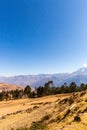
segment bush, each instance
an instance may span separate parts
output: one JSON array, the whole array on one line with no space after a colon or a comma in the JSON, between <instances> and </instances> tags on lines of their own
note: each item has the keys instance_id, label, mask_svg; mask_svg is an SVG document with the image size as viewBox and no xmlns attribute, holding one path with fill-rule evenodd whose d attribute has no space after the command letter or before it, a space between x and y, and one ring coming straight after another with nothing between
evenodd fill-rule
<instances>
[{"instance_id":1,"label":"bush","mask_svg":"<svg viewBox=\"0 0 87 130\"><path fill-rule=\"evenodd\" d=\"M46 130L46 127L43 123L39 122L35 122L31 124L30 130Z\"/></svg>"},{"instance_id":2,"label":"bush","mask_svg":"<svg viewBox=\"0 0 87 130\"><path fill-rule=\"evenodd\" d=\"M86 93L87 92L82 92L80 95L80 97L84 96Z\"/></svg>"},{"instance_id":3,"label":"bush","mask_svg":"<svg viewBox=\"0 0 87 130\"><path fill-rule=\"evenodd\" d=\"M50 119L51 115L49 114L50 115L46 115L40 120L43 122Z\"/></svg>"},{"instance_id":4,"label":"bush","mask_svg":"<svg viewBox=\"0 0 87 130\"><path fill-rule=\"evenodd\" d=\"M80 122L81 120L82 119L78 116L75 116L74 119L74 121Z\"/></svg>"}]
</instances>

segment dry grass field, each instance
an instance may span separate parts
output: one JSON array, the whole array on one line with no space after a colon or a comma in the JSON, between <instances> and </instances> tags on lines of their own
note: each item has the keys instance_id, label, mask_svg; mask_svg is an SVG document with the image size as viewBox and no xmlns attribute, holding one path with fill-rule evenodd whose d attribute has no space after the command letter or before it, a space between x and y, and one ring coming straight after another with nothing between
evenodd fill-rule
<instances>
[{"instance_id":1,"label":"dry grass field","mask_svg":"<svg viewBox=\"0 0 87 130\"><path fill-rule=\"evenodd\" d=\"M72 94L63 94L48 96L39 98L29 99L12 100L8 101L4 101L0 102L0 130L11 130L13 127L14 129L14 130L18 128L28 128L30 127L32 122L41 121L45 124L46 124L48 129L51 130L87 130L87 92L78 92L80 93Z\"/></svg>"}]
</instances>

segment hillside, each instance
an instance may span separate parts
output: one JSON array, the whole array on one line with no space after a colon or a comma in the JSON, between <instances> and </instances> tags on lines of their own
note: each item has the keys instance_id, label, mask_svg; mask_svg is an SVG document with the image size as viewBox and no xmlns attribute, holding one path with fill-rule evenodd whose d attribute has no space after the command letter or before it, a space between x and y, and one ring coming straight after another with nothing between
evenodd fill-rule
<instances>
[{"instance_id":1,"label":"hillside","mask_svg":"<svg viewBox=\"0 0 87 130\"><path fill-rule=\"evenodd\" d=\"M81 92L80 92L72 94L61 94L39 98L31 99L24 99L18 100L4 101L0 102L0 130L12 130L14 127L14 130L18 128L27 128L26 130L39 130L35 128L34 127L36 121L38 125L38 121L39 121L39 125L43 124L46 126L46 130L87 130L87 92L85 91ZM29 129L32 123L33 127L34 128ZM42 126L40 130L45 130ZM25 130L26 129L19 129L21 130Z\"/></svg>"},{"instance_id":2,"label":"hillside","mask_svg":"<svg viewBox=\"0 0 87 130\"><path fill-rule=\"evenodd\" d=\"M9 84L5 83L0 83L0 92L5 91L15 90L18 89L22 89L22 88L16 85Z\"/></svg>"}]
</instances>

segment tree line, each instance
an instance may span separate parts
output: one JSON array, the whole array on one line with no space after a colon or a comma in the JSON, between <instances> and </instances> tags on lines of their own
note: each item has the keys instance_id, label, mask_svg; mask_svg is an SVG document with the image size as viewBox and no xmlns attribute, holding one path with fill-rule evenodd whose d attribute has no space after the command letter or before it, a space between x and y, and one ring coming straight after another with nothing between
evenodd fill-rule
<instances>
[{"instance_id":1,"label":"tree line","mask_svg":"<svg viewBox=\"0 0 87 130\"><path fill-rule=\"evenodd\" d=\"M85 84L83 83L78 86L75 82L71 82L68 86L67 83L65 83L60 87L55 86L53 85L53 81L48 81L48 82L43 85L45 86L40 86L36 88L34 89L36 90L32 90L30 86L28 85L22 90L17 90L19 89L8 91L4 91L0 93L0 99L1 101L4 100L19 99L28 97L31 98L42 97L44 96L57 94L68 93L76 92L80 91L87 90L87 84Z\"/></svg>"}]
</instances>

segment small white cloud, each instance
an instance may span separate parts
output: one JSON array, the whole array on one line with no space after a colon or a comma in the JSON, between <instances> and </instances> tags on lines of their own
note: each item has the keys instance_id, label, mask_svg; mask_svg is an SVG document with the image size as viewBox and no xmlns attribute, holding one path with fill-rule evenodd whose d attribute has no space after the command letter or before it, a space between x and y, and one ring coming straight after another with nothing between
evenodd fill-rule
<instances>
[{"instance_id":1,"label":"small white cloud","mask_svg":"<svg viewBox=\"0 0 87 130\"><path fill-rule=\"evenodd\" d=\"M87 67L87 64L83 64L83 67Z\"/></svg>"}]
</instances>

